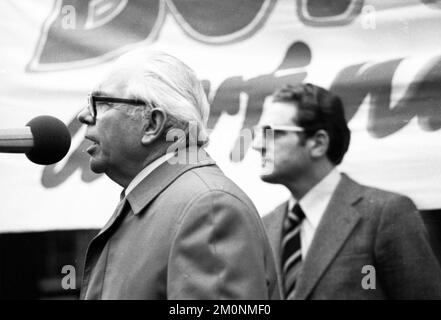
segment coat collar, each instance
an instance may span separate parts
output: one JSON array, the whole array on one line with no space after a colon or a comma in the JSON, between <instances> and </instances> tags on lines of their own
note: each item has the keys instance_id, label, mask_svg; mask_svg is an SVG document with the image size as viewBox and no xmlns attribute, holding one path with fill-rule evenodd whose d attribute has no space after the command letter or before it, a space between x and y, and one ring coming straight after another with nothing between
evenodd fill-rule
<instances>
[{"instance_id":1,"label":"coat collar","mask_svg":"<svg viewBox=\"0 0 441 320\"><path fill-rule=\"evenodd\" d=\"M94 239L98 237L108 230L115 222L124 210L123 209L129 204L132 212L136 215L140 213L149 203L180 176L184 173L194 168L212 165L215 164L214 160L202 149L192 151L182 152L162 164L152 172L143 180L127 195L125 199L122 199L110 219Z\"/></svg>"},{"instance_id":2,"label":"coat collar","mask_svg":"<svg viewBox=\"0 0 441 320\"><path fill-rule=\"evenodd\" d=\"M278 283L280 291L280 296L283 297L284 296L283 289L283 277L281 267L281 252L282 232L283 222L287 213L289 205L289 201L286 201L277 207L268 215L263 218L265 221L265 225L267 229L267 233L271 246L273 250L274 260L276 263L276 268Z\"/></svg>"},{"instance_id":3,"label":"coat collar","mask_svg":"<svg viewBox=\"0 0 441 320\"><path fill-rule=\"evenodd\" d=\"M152 172L143 180L127 195L127 199L130 205L132 210L135 215L139 214L147 205L180 176L187 171L199 167L214 165L215 163L207 153L202 148L197 150L189 151L177 155L162 164Z\"/></svg>"}]
</instances>

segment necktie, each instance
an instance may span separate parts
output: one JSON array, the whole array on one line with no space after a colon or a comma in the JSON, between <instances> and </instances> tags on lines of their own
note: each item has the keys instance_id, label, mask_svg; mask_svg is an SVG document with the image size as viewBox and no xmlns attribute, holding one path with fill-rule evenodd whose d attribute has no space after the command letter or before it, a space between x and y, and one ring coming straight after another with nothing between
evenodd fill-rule
<instances>
[{"instance_id":1,"label":"necktie","mask_svg":"<svg viewBox=\"0 0 441 320\"><path fill-rule=\"evenodd\" d=\"M298 202L288 214L285 220L284 227L284 235L282 241L282 271L284 278L284 290L286 299L293 299L297 277L300 270L302 260L300 231L301 223L305 217L305 215Z\"/></svg>"}]
</instances>

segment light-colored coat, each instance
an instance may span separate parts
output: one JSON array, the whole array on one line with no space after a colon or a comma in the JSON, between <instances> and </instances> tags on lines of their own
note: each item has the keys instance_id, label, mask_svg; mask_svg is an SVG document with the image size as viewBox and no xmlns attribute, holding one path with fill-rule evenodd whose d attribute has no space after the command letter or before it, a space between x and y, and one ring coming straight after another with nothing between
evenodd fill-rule
<instances>
[{"instance_id":1,"label":"light-colored coat","mask_svg":"<svg viewBox=\"0 0 441 320\"><path fill-rule=\"evenodd\" d=\"M87 252L81 295L81 299L279 299L279 293L273 256L262 222L252 202L234 183L225 176L212 160L208 159L194 164L176 164L164 163L144 179L127 197L128 203L118 208L108 223L92 241Z\"/></svg>"},{"instance_id":2,"label":"light-colored coat","mask_svg":"<svg viewBox=\"0 0 441 320\"><path fill-rule=\"evenodd\" d=\"M336 189L317 229L303 263L296 287L295 299L441 299L441 273L439 264L431 249L422 220L413 202L404 196L360 185L343 174L340 182ZM288 206L286 201L263 219L275 255L280 289L283 288L281 272L281 247L282 225ZM362 284L363 278L373 274L370 266L375 267L375 289L365 289ZM372 285L370 279L365 283Z\"/></svg>"}]
</instances>

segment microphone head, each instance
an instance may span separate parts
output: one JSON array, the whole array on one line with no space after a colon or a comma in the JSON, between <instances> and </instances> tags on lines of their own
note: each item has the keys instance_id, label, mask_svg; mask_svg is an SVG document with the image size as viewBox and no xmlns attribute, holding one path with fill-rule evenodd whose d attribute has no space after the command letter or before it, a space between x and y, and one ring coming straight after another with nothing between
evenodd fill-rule
<instances>
[{"instance_id":1,"label":"microphone head","mask_svg":"<svg viewBox=\"0 0 441 320\"><path fill-rule=\"evenodd\" d=\"M55 163L61 160L66 155L69 150L71 142L71 136L65 124L60 120L51 116L38 116L26 124L31 128L31 130L33 137L34 146L26 155L32 162L43 165L47 165Z\"/></svg>"}]
</instances>

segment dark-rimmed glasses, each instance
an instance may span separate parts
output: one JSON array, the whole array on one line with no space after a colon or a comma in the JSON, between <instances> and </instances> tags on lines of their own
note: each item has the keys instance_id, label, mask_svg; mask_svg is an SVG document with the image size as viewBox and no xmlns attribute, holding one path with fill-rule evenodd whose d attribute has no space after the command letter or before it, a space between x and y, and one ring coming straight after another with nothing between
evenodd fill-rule
<instances>
[{"instance_id":1,"label":"dark-rimmed glasses","mask_svg":"<svg viewBox=\"0 0 441 320\"><path fill-rule=\"evenodd\" d=\"M89 112L92 116L94 122L96 121L97 113L97 104L102 103L118 103L136 106L144 106L148 105L144 101L135 99L115 98L117 97L100 96L99 96L91 94L88 96L88 110Z\"/></svg>"},{"instance_id":2,"label":"dark-rimmed glasses","mask_svg":"<svg viewBox=\"0 0 441 320\"><path fill-rule=\"evenodd\" d=\"M273 133L274 132L278 131L291 132L296 132L298 133L303 132L306 130L302 127L301 127L294 125L273 125L267 124L269 125L262 125L254 126L253 129L253 134L254 138L259 137L263 137L261 138L266 139L269 132Z\"/></svg>"}]
</instances>

